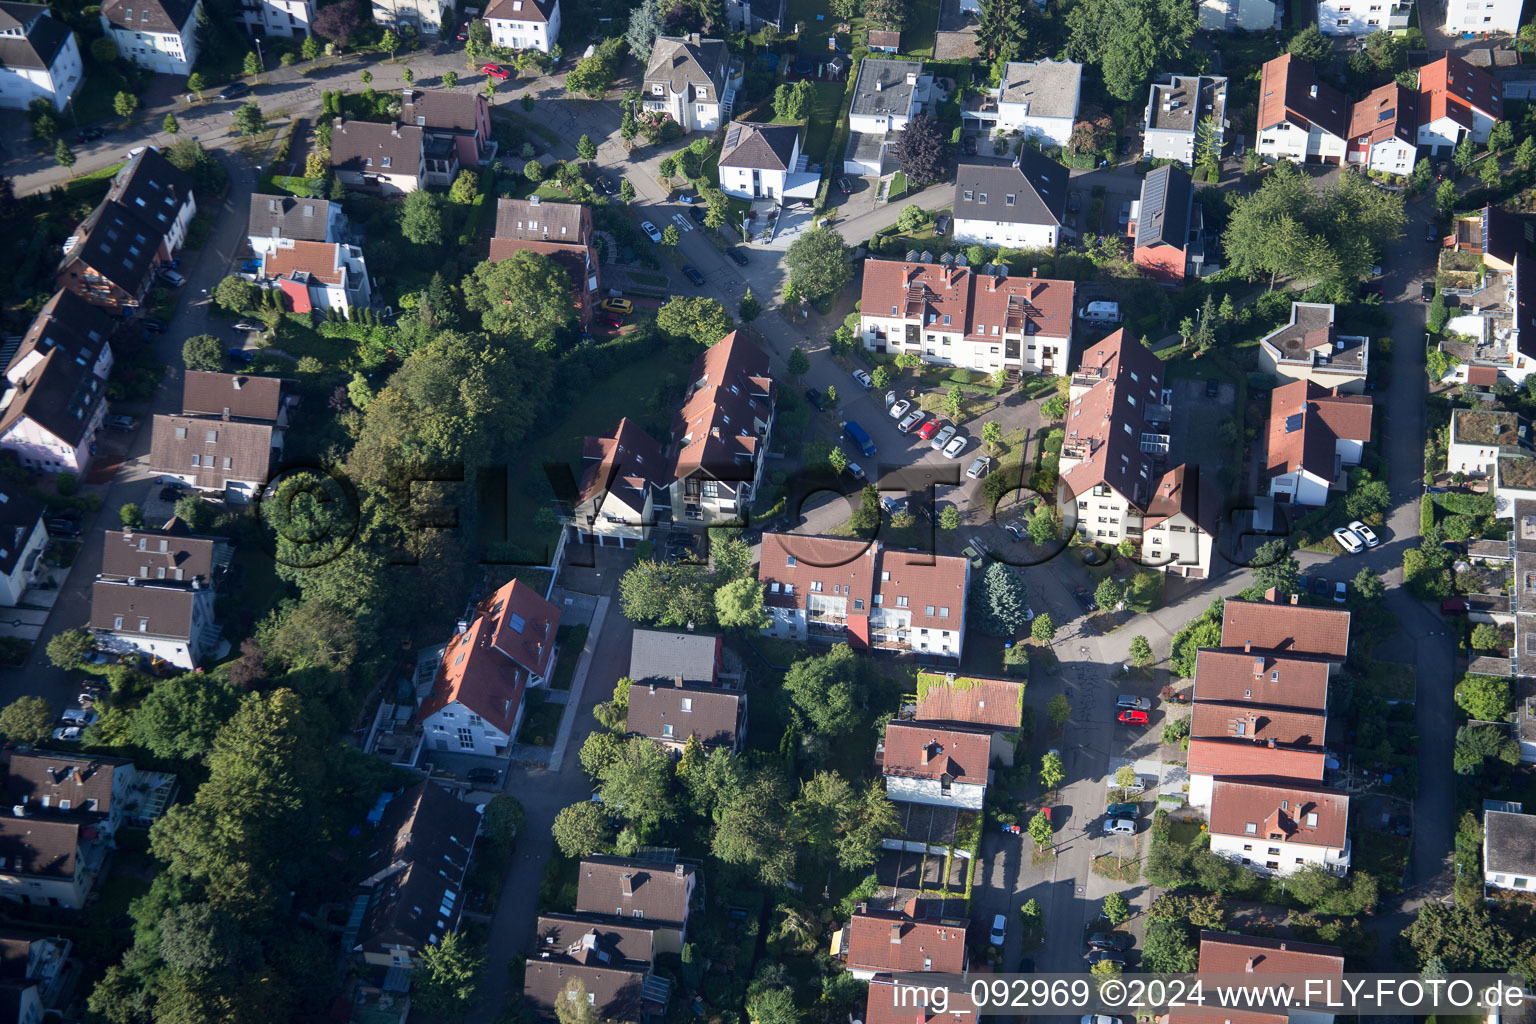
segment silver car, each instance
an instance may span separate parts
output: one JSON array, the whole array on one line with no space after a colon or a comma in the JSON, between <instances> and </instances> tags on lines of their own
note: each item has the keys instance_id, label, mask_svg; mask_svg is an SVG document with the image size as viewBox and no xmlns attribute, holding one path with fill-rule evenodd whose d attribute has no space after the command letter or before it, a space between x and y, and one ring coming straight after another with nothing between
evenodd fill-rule
<instances>
[{"instance_id":1,"label":"silver car","mask_svg":"<svg viewBox=\"0 0 1536 1024\"><path fill-rule=\"evenodd\" d=\"M935 450L942 450L951 440L956 435L957 431L953 425L946 425L936 434L930 442L930 446Z\"/></svg>"},{"instance_id":2,"label":"silver car","mask_svg":"<svg viewBox=\"0 0 1536 1024\"><path fill-rule=\"evenodd\" d=\"M920 421L924 419L926 414L920 410L914 410L901 420L897 428L903 433L909 433Z\"/></svg>"},{"instance_id":3,"label":"silver car","mask_svg":"<svg viewBox=\"0 0 1536 1024\"><path fill-rule=\"evenodd\" d=\"M986 456L978 456L970 465L967 470L967 477L974 479L979 479L985 476L991 469L990 459Z\"/></svg>"},{"instance_id":4,"label":"silver car","mask_svg":"<svg viewBox=\"0 0 1536 1024\"><path fill-rule=\"evenodd\" d=\"M1102 828L1103 833L1107 835L1135 835L1135 822L1130 819L1121 818L1119 819L1108 819L1104 821Z\"/></svg>"},{"instance_id":5,"label":"silver car","mask_svg":"<svg viewBox=\"0 0 1536 1024\"><path fill-rule=\"evenodd\" d=\"M906 416L911 407L911 402L907 400L903 399L897 401L890 407L889 414L892 419L899 420Z\"/></svg>"},{"instance_id":6,"label":"silver car","mask_svg":"<svg viewBox=\"0 0 1536 1024\"><path fill-rule=\"evenodd\" d=\"M652 242L659 244L662 240L662 234L651 221L645 220L640 223L641 230L649 237Z\"/></svg>"},{"instance_id":7,"label":"silver car","mask_svg":"<svg viewBox=\"0 0 1536 1024\"><path fill-rule=\"evenodd\" d=\"M968 440L966 436L957 434L953 439L948 442L943 449L944 456L951 459L957 458L963 451L966 446Z\"/></svg>"}]
</instances>

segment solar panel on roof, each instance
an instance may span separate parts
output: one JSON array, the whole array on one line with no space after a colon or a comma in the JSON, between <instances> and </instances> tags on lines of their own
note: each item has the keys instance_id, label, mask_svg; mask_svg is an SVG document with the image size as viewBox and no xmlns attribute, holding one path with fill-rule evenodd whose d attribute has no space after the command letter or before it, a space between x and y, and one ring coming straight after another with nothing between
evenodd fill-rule
<instances>
[{"instance_id":1,"label":"solar panel on roof","mask_svg":"<svg viewBox=\"0 0 1536 1024\"><path fill-rule=\"evenodd\" d=\"M1303 414L1299 413L1287 416L1284 426L1284 432L1287 434L1300 430L1302 426L1303 418Z\"/></svg>"},{"instance_id":2,"label":"solar panel on roof","mask_svg":"<svg viewBox=\"0 0 1536 1024\"><path fill-rule=\"evenodd\" d=\"M1378 117L1378 122L1384 122L1391 119L1395 116L1395 109L1390 109L1379 112Z\"/></svg>"}]
</instances>

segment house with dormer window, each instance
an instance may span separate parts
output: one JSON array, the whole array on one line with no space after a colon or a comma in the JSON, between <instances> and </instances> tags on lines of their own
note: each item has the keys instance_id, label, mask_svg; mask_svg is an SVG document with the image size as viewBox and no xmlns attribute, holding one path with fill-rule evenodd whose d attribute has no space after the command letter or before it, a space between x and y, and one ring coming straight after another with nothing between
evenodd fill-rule
<instances>
[{"instance_id":1,"label":"house with dormer window","mask_svg":"<svg viewBox=\"0 0 1536 1024\"><path fill-rule=\"evenodd\" d=\"M888 795L892 800L981 811L990 775L991 738L987 731L971 726L893 719L887 725L879 756Z\"/></svg>"},{"instance_id":2,"label":"house with dormer window","mask_svg":"<svg viewBox=\"0 0 1536 1024\"><path fill-rule=\"evenodd\" d=\"M202 10L201 0L109 0L100 7L99 16L105 36L113 41L120 57L149 72L186 76L197 62L198 50L197 26Z\"/></svg>"},{"instance_id":3,"label":"house with dormer window","mask_svg":"<svg viewBox=\"0 0 1536 1024\"><path fill-rule=\"evenodd\" d=\"M953 208L955 241L1024 249L1053 248L1064 236L1068 199L1068 169L1032 147L1024 147L1011 165L962 164L957 168Z\"/></svg>"},{"instance_id":4,"label":"house with dormer window","mask_svg":"<svg viewBox=\"0 0 1536 1024\"><path fill-rule=\"evenodd\" d=\"M74 32L45 5L0 1L0 108L25 109L34 98L48 99L56 110L63 111L82 82L83 68L79 46Z\"/></svg>"},{"instance_id":5,"label":"house with dormer window","mask_svg":"<svg viewBox=\"0 0 1536 1024\"><path fill-rule=\"evenodd\" d=\"M1337 875L1346 874L1351 863L1351 845L1348 835L1349 798L1344 792L1296 783L1219 779L1214 786L1209 826L1210 850L1258 873L1285 876L1318 865Z\"/></svg>"},{"instance_id":6,"label":"house with dormer window","mask_svg":"<svg viewBox=\"0 0 1536 1024\"><path fill-rule=\"evenodd\" d=\"M733 330L695 361L688 391L673 427L673 460L670 503L674 515L703 524L740 518L746 513L762 477L770 441L777 391L766 353Z\"/></svg>"},{"instance_id":7,"label":"house with dormer window","mask_svg":"<svg viewBox=\"0 0 1536 1024\"><path fill-rule=\"evenodd\" d=\"M344 186L384 196L404 195L430 183L429 171L437 184L450 184L458 169L456 151L442 156L438 162L429 168L425 144L425 129L415 125L384 124L336 118L333 125L331 151L331 167L337 178Z\"/></svg>"},{"instance_id":8,"label":"house with dormer window","mask_svg":"<svg viewBox=\"0 0 1536 1024\"><path fill-rule=\"evenodd\" d=\"M90 629L97 635L98 646L126 655L142 655L190 672L212 654L220 638L214 611L214 590L195 580L187 584L131 579L111 580L99 579L92 585Z\"/></svg>"},{"instance_id":9,"label":"house with dormer window","mask_svg":"<svg viewBox=\"0 0 1536 1024\"><path fill-rule=\"evenodd\" d=\"M860 903L846 925L835 933L832 944L832 955L842 960L854 978L867 981L880 974L921 974L930 973L964 976L968 971L968 954L965 944L967 920L941 917L943 901L913 897L900 906L882 910ZM922 984L921 979L911 978L912 985Z\"/></svg>"},{"instance_id":10,"label":"house with dormer window","mask_svg":"<svg viewBox=\"0 0 1536 1024\"><path fill-rule=\"evenodd\" d=\"M108 340L114 329L113 319L103 310L68 290L60 290L46 303L33 320L5 372L5 391L0 396L0 448L14 452L22 467L45 472L85 472L91 463L97 438L107 411L107 381L114 357Z\"/></svg>"},{"instance_id":11,"label":"house with dormer window","mask_svg":"<svg viewBox=\"0 0 1536 1024\"><path fill-rule=\"evenodd\" d=\"M641 88L643 109L649 112L669 115L686 132L695 131L714 132L731 111L724 104L725 96L740 84L740 74L732 67L727 46L723 40L701 38L697 32L684 37L657 37L653 47Z\"/></svg>"},{"instance_id":12,"label":"house with dormer window","mask_svg":"<svg viewBox=\"0 0 1536 1024\"><path fill-rule=\"evenodd\" d=\"M560 0L495 0L488 8L484 16L490 30L493 44L514 49L533 49L548 53L560 34L561 20Z\"/></svg>"}]
</instances>

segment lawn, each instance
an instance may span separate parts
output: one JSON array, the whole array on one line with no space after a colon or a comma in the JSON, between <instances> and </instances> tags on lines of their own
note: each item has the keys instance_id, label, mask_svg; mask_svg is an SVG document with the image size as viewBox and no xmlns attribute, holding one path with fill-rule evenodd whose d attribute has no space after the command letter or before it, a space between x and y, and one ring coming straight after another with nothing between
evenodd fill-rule
<instances>
[{"instance_id":1,"label":"lawn","mask_svg":"<svg viewBox=\"0 0 1536 1024\"><path fill-rule=\"evenodd\" d=\"M906 7L901 49L904 54L921 57L933 57L939 11L939 0L911 0Z\"/></svg>"},{"instance_id":2,"label":"lawn","mask_svg":"<svg viewBox=\"0 0 1536 1024\"><path fill-rule=\"evenodd\" d=\"M543 701L542 691L532 690L528 692L527 712L518 735L518 742L536 746L546 746L553 743L566 705L559 703L547 703Z\"/></svg>"},{"instance_id":3,"label":"lawn","mask_svg":"<svg viewBox=\"0 0 1536 1024\"><path fill-rule=\"evenodd\" d=\"M831 143L841 111L846 88L843 82L815 82L813 104L802 145L802 151L810 161L819 162L824 158Z\"/></svg>"}]
</instances>

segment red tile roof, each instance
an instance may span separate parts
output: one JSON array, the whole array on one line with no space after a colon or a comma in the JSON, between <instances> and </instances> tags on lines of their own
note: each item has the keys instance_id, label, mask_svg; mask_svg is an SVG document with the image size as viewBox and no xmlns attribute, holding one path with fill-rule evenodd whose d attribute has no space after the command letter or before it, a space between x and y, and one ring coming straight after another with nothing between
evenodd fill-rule
<instances>
[{"instance_id":1,"label":"red tile roof","mask_svg":"<svg viewBox=\"0 0 1536 1024\"><path fill-rule=\"evenodd\" d=\"M1253 650L1289 655L1317 655L1342 662L1348 653L1350 613L1346 610L1266 601L1248 601L1229 599L1224 602L1222 641L1223 648L1243 648L1250 643Z\"/></svg>"},{"instance_id":2,"label":"red tile roof","mask_svg":"<svg viewBox=\"0 0 1536 1024\"><path fill-rule=\"evenodd\" d=\"M968 987L949 990L945 1013L938 1013L938 1001L934 999L932 1009L927 1004L928 990L922 986L922 979L878 975L869 982L866 1011L862 1024L973 1024L981 1014L973 1002ZM902 1004L897 1004L898 981L902 983L900 999ZM925 1005L912 1005L915 998L922 998Z\"/></svg>"},{"instance_id":3,"label":"red tile roof","mask_svg":"<svg viewBox=\"0 0 1536 1024\"><path fill-rule=\"evenodd\" d=\"M1233 777L1288 779L1303 779L1319 782L1323 779L1325 755L1321 749L1290 749L1265 745L1248 740L1208 739L1191 739L1187 758L1188 770L1191 774Z\"/></svg>"},{"instance_id":4,"label":"red tile roof","mask_svg":"<svg viewBox=\"0 0 1536 1024\"><path fill-rule=\"evenodd\" d=\"M1268 472L1271 477L1295 471L1300 467L1325 480L1332 480L1338 439L1368 442L1371 436L1372 402L1368 395L1342 395L1337 389L1329 390L1306 380L1299 380L1274 389L1272 393L1268 441Z\"/></svg>"},{"instance_id":5,"label":"red tile roof","mask_svg":"<svg viewBox=\"0 0 1536 1024\"><path fill-rule=\"evenodd\" d=\"M1265 63L1261 73L1258 128L1261 132L1288 121L1304 131L1314 124L1333 136L1343 139L1348 126L1350 108L1344 96L1332 87L1320 81L1313 66L1287 53Z\"/></svg>"},{"instance_id":6,"label":"red tile roof","mask_svg":"<svg viewBox=\"0 0 1536 1024\"><path fill-rule=\"evenodd\" d=\"M1352 143L1365 138L1371 147L1395 138L1410 145L1415 145L1418 122L1416 114L1418 97L1414 93L1395 83L1389 83L1373 91L1353 106L1349 126L1349 137Z\"/></svg>"},{"instance_id":7,"label":"red tile roof","mask_svg":"<svg viewBox=\"0 0 1536 1024\"><path fill-rule=\"evenodd\" d=\"M756 432L758 424L766 425L771 421L776 392L767 354L734 330L694 361L689 393L674 423L674 439L678 444L673 478L679 480L701 471L707 476L731 482L752 482L754 461L762 440Z\"/></svg>"},{"instance_id":8,"label":"red tile roof","mask_svg":"<svg viewBox=\"0 0 1536 1024\"><path fill-rule=\"evenodd\" d=\"M659 444L639 426L625 417L608 435L584 438L583 471L578 488L578 507L594 501L592 513L598 512L602 502L611 497L637 513L643 512L647 492L651 487L665 485L665 458Z\"/></svg>"},{"instance_id":9,"label":"red tile roof","mask_svg":"<svg viewBox=\"0 0 1536 1024\"><path fill-rule=\"evenodd\" d=\"M1449 54L1419 69L1419 100L1422 124L1428 124L1447 116L1469 130L1472 126L1471 111L1476 110L1495 120L1502 118L1503 86L1497 79L1458 56Z\"/></svg>"},{"instance_id":10,"label":"red tile roof","mask_svg":"<svg viewBox=\"0 0 1536 1024\"><path fill-rule=\"evenodd\" d=\"M1323 711L1257 705L1251 702L1220 702L1203 700L1195 702L1191 725L1191 736L1198 738L1231 739L1263 745L1271 741L1286 747L1322 748L1327 716Z\"/></svg>"},{"instance_id":11,"label":"red tile roof","mask_svg":"<svg viewBox=\"0 0 1536 1024\"><path fill-rule=\"evenodd\" d=\"M1074 383L1088 378L1096 382L1070 402L1065 426L1066 436L1062 450L1061 494L1066 502L1105 483L1143 511L1153 497L1154 482L1150 457L1139 448L1147 406L1161 401L1162 363L1147 347L1123 330L1118 330L1083 354L1081 365L1073 375Z\"/></svg>"},{"instance_id":12,"label":"red tile roof","mask_svg":"<svg viewBox=\"0 0 1536 1024\"><path fill-rule=\"evenodd\" d=\"M1258 840L1275 839L1293 843L1341 850L1346 843L1349 799L1343 792L1295 783L1264 783L1219 779L1213 785L1209 828L1212 835L1253 836Z\"/></svg>"},{"instance_id":13,"label":"red tile roof","mask_svg":"<svg viewBox=\"0 0 1536 1024\"><path fill-rule=\"evenodd\" d=\"M483 603L469 627L446 645L433 690L418 711L422 721L453 703L460 703L501 731L509 734L516 719L530 673L541 676L548 673L561 612L520 580L512 580Z\"/></svg>"},{"instance_id":14,"label":"red tile roof","mask_svg":"<svg viewBox=\"0 0 1536 1024\"><path fill-rule=\"evenodd\" d=\"M292 278L296 272L307 272L314 279L328 284L341 285L344 279L344 259L339 255L340 245L336 243L298 240L293 242L291 247L284 246L274 249L265 256L262 263L262 276L266 278Z\"/></svg>"},{"instance_id":15,"label":"red tile roof","mask_svg":"<svg viewBox=\"0 0 1536 1024\"><path fill-rule=\"evenodd\" d=\"M887 260L865 261L861 310L865 316L891 317L949 326L951 330L962 330L967 339L993 338L993 327L999 328L998 336L1030 333L1056 338L1069 338L1072 329L1074 287L1073 282L1021 277L1000 278L970 267L946 267L940 264Z\"/></svg>"},{"instance_id":16,"label":"red tile roof","mask_svg":"<svg viewBox=\"0 0 1536 1024\"><path fill-rule=\"evenodd\" d=\"M1232 974L1247 973L1250 962L1253 974L1298 974L1321 978L1331 975L1342 975L1344 967L1343 951L1339 947L1291 940L1237 935L1211 931L1201 931L1199 970L1200 974Z\"/></svg>"},{"instance_id":17,"label":"red tile roof","mask_svg":"<svg viewBox=\"0 0 1536 1024\"><path fill-rule=\"evenodd\" d=\"M806 610L810 594L845 598L848 617L868 617L878 601L883 609L909 611L911 627L962 630L969 568L965 558L889 549L878 543L850 539L764 533L760 550L759 577L766 587L766 601L770 606Z\"/></svg>"},{"instance_id":18,"label":"red tile roof","mask_svg":"<svg viewBox=\"0 0 1536 1024\"><path fill-rule=\"evenodd\" d=\"M954 682L949 682L947 674L918 670L918 700L916 716L919 721L938 721L957 722L1008 730L1019 730L1022 720L1021 705L1024 683L1018 680L957 675Z\"/></svg>"},{"instance_id":19,"label":"red tile roof","mask_svg":"<svg viewBox=\"0 0 1536 1024\"><path fill-rule=\"evenodd\" d=\"M1234 650L1202 649L1197 654L1194 698L1198 701L1252 702L1256 704L1322 710L1326 708L1329 677L1328 661L1277 657L1265 652L1249 653L1239 648ZM1229 600L1226 604L1229 615L1237 602ZM1247 613L1239 608L1239 618Z\"/></svg>"},{"instance_id":20,"label":"red tile roof","mask_svg":"<svg viewBox=\"0 0 1536 1024\"><path fill-rule=\"evenodd\" d=\"M1214 536L1219 526L1222 498L1220 488L1194 469L1182 464L1165 472L1156 484L1151 501L1147 505L1144 528L1149 529L1181 513L1204 532Z\"/></svg>"},{"instance_id":21,"label":"red tile roof","mask_svg":"<svg viewBox=\"0 0 1536 1024\"><path fill-rule=\"evenodd\" d=\"M928 917L925 910L927 901L912 899L902 911L861 909L850 918L845 933L845 959L850 969L904 973L909 972L962 973L966 965L966 922Z\"/></svg>"},{"instance_id":22,"label":"red tile roof","mask_svg":"<svg viewBox=\"0 0 1536 1024\"><path fill-rule=\"evenodd\" d=\"M947 776L957 783L986 786L991 742L990 733L961 726L942 726L928 722L892 720L886 726L883 769L885 775L934 780Z\"/></svg>"}]
</instances>

